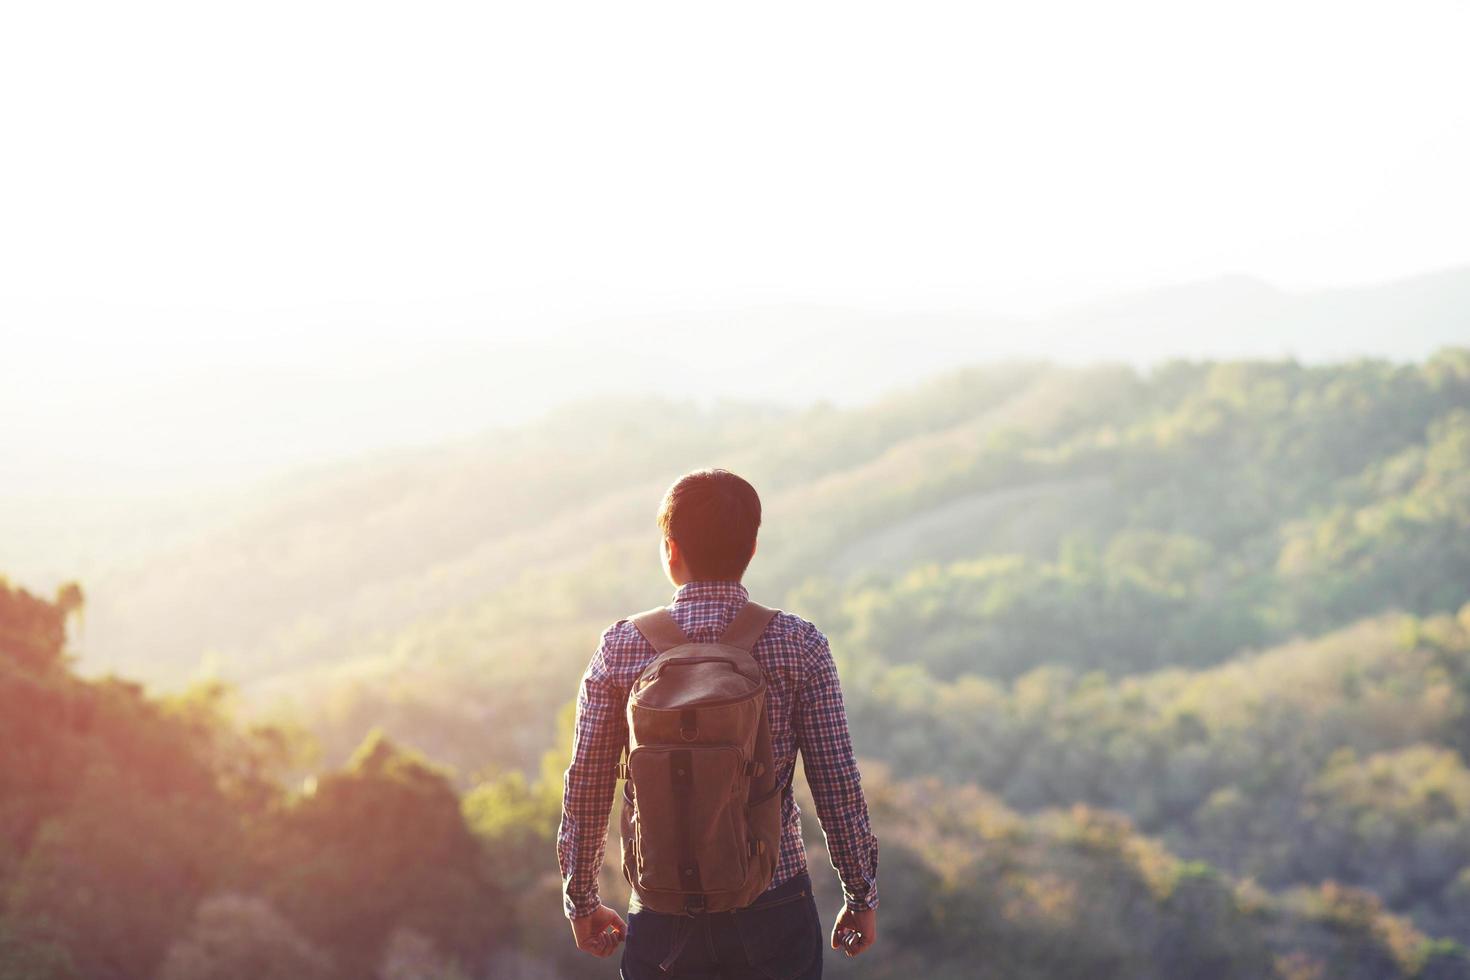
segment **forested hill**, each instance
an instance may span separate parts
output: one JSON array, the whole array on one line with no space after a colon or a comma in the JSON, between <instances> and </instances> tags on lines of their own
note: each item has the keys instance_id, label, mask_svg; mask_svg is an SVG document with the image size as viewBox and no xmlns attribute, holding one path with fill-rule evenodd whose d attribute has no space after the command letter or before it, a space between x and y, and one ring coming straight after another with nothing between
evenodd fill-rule
<instances>
[{"instance_id":1,"label":"forested hill","mask_svg":"<svg viewBox=\"0 0 1470 980\"><path fill-rule=\"evenodd\" d=\"M671 478L698 464L719 464L747 475L762 492L767 520L749 585L775 602L806 589L897 577L923 565L1004 556L1026 559L991 578L1035 607L1063 587L1052 572L1068 568L1066 607L1107 630L1085 644L1097 664L1113 674L1168 663L1206 664L1240 648L1322 630L1383 609L1425 612L1455 608L1469 567L1456 521L1470 385L1470 350L1450 350L1419 366L1369 362L1323 367L1265 362L1170 364L1144 374L1120 367L1076 369L1030 364L960 370L852 411L819 406L798 412L756 405L698 406L649 400L580 404L533 425L434 450L327 465L253 489L248 510L214 532L86 584L92 599L81 647L83 669L110 669L175 686L206 661L225 678L246 681L382 655L447 657L486 658L486 636L464 641L476 618L517 630L535 616L580 629L668 591L650 555L652 510ZM1009 674L1059 657L1027 647L975 669ZM1081 635L1041 610L1050 643ZM529 606L516 594L510 621L496 611L518 590L540 597ZM1142 646L1127 623L1147 625ZM1087 602L1109 607L1100 624Z\"/></svg>"},{"instance_id":2,"label":"forested hill","mask_svg":"<svg viewBox=\"0 0 1470 980\"><path fill-rule=\"evenodd\" d=\"M50 603L0 582L0 978L7 980L488 980L605 977L607 965L570 950L551 859L564 748L548 750L533 781L516 771L475 779L461 794L451 774L374 732L342 767L299 779L310 744L298 731L232 719L229 692L215 684L157 700L122 680L86 681L70 672L61 646L66 617L80 605L75 588ZM1276 888L1204 861L1183 859L1117 812L1082 803L1022 814L971 782L1018 745L994 738L955 743L937 775L898 780L869 759L864 782L883 855L883 943L863 960L842 966L855 976L896 980L920 970L939 978L1304 978L1466 980L1470 963L1462 944L1425 933L1369 889L1330 878ZM1339 748L1306 791L1296 826L1273 825L1291 787L1274 758L1314 763L1307 745L1246 736L1267 758L1246 758L1246 777L1277 796L1211 795L1215 824L1252 858L1269 865L1291 851L1281 833L1298 833L1305 852L1272 878L1346 869L1401 890L1440 884L1450 931L1463 926L1470 906L1470 867L1447 877L1465 856L1470 790L1455 750L1423 744L1359 757ZM1338 687L1321 700L1365 701L1363 718L1339 704L1330 735L1383 739L1368 704L1392 711L1430 710L1408 727L1414 738L1464 731L1463 707L1445 687L1470 688L1470 610L1460 616L1400 622L1413 632L1381 651L1374 633L1306 654L1289 676L1358 676L1357 640L1375 669L1351 699ZM1025 726L1047 737L1058 764L1039 774L1056 789L1079 777L1067 750L1088 748L1068 718L1096 718L1134 699L1091 682L1047 692L1045 675L1004 697L977 680L935 690L908 686L894 707L939 743L958 734L957 719L982 726ZM1177 712L1177 677L1150 680L1145 717L1103 723L1135 736L1152 761L1114 774L1149 792L1152 767L1198 769L1202 753L1229 757L1235 736L1213 716ZM608 866L602 894L613 905L626 901L626 891ZM839 903L830 876L817 874L824 910ZM827 865L815 827L807 826L811 862ZM879 742L879 728L858 715L862 741ZM1297 704L1309 699L1293 686L1277 697ZM1313 663L1341 655L1347 665ZM979 748L973 769L961 757Z\"/></svg>"},{"instance_id":3,"label":"forested hill","mask_svg":"<svg viewBox=\"0 0 1470 980\"><path fill-rule=\"evenodd\" d=\"M0 955L47 956L88 976L150 976L183 956L243 957L260 929L325 976L361 976L407 955L468 976L583 976L564 954L550 844L571 699L597 635L613 619L666 598L652 515L664 486L687 468L722 464L752 479L767 505L759 552L747 580L755 597L813 618L833 640L884 848L885 944L853 976L907 975L1025 977L1454 977L1470 975L1462 948L1470 932L1470 350L1447 350L1421 364L1172 363L1150 371L1027 364L959 370L857 409L607 402L570 407L534 425L435 450L324 467L257 490L249 512L127 570L86 582L85 626L71 630L82 674L110 668L175 692L201 668L239 685L239 702L216 684L151 699L124 681L79 679L61 660L60 618L80 596L46 603L8 587L0 621L0 800ZM185 799L191 809L144 854L122 845ZM497 911L505 933L465 932L450 908ZM363 805L383 816L339 834ZM171 902L132 902L136 889L164 890Z\"/></svg>"}]
</instances>

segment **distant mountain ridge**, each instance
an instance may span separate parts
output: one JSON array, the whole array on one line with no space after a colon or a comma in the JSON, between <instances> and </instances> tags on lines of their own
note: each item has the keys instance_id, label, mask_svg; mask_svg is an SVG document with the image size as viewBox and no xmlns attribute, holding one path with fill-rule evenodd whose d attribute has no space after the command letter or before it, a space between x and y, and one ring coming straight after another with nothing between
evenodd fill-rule
<instances>
[{"instance_id":1,"label":"distant mountain ridge","mask_svg":"<svg viewBox=\"0 0 1470 980\"><path fill-rule=\"evenodd\" d=\"M1400 360L1420 359L1442 347L1470 341L1470 268L1457 268L1371 286L1300 291L1285 290L1250 276L1231 276L1131 294L1043 319L1048 330L1062 334L1073 331L1095 335L1120 348L1137 345L1140 356L1126 358L1137 365L1184 355L1194 359L1268 357L1289 357L1312 363L1374 356ZM1183 354L1185 343L1196 347L1197 353Z\"/></svg>"},{"instance_id":2,"label":"distant mountain ridge","mask_svg":"<svg viewBox=\"0 0 1470 980\"><path fill-rule=\"evenodd\" d=\"M51 541L98 529L99 496L192 495L206 488L225 491L296 467L407 447L427 448L499 427L526 425L569 401L643 394L710 405L728 400L761 401L797 410L819 402L856 407L964 364L1040 361L1076 366L1105 361L1148 369L1171 360L1294 358L1310 364L1362 357L1419 362L1441 347L1470 344L1470 265L1369 286L1291 292L1241 275L1146 290L1028 318L967 309L898 312L814 304L718 305L673 312L508 322L488 309L402 311L403 328L333 347L307 329L296 343L262 350L260 364L165 362L143 391L128 367L91 363L97 384L112 383L117 391L78 387L70 375L91 356L83 346L70 364L15 365L14 383L0 386L0 413L30 422L0 432L0 454L11 470L0 484L0 558L15 575L25 575L48 556L44 574L67 578L93 567L86 554L56 552ZM48 439L49 417L34 407L60 400L74 417ZM24 519L6 513L12 495L27 510Z\"/></svg>"}]
</instances>

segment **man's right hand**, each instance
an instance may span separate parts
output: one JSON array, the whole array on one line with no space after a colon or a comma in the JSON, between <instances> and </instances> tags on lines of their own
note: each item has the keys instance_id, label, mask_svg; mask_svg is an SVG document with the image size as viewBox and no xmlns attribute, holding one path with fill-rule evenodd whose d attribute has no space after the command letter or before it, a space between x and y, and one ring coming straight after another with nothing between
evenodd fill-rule
<instances>
[{"instance_id":1,"label":"man's right hand","mask_svg":"<svg viewBox=\"0 0 1470 980\"><path fill-rule=\"evenodd\" d=\"M579 949L592 955L605 958L613 954L627 933L627 925L615 910L600 904L597 909L583 917L570 919L575 942Z\"/></svg>"},{"instance_id":2,"label":"man's right hand","mask_svg":"<svg viewBox=\"0 0 1470 980\"><path fill-rule=\"evenodd\" d=\"M832 931L831 944L832 949L843 949L849 957L860 955L874 944L877 938L877 909L854 911L844 905L837 917Z\"/></svg>"}]
</instances>

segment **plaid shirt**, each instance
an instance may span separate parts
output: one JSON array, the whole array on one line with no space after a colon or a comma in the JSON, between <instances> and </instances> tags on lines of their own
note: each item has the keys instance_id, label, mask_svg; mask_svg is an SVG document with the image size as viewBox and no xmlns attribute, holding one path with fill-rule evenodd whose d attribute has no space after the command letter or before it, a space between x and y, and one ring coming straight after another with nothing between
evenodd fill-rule
<instances>
[{"instance_id":1,"label":"plaid shirt","mask_svg":"<svg viewBox=\"0 0 1470 980\"><path fill-rule=\"evenodd\" d=\"M774 756L782 782L792 773L799 750L833 865L839 875L848 907L857 910L876 907L877 840L870 831L867 809L850 741L839 680L826 637L808 621L782 611L772 621L752 651L768 680L767 707ZM599 906L598 873L603 863L609 817L616 788L616 766L626 739L626 697L638 674L655 658L655 650L626 618L607 628L582 678L577 703L572 762L566 771L558 848L566 916L587 916ZM747 590L738 582L695 580L677 589L668 610L692 642L716 641L747 600ZM789 787L783 795L783 836L772 888L807 869L798 808Z\"/></svg>"}]
</instances>

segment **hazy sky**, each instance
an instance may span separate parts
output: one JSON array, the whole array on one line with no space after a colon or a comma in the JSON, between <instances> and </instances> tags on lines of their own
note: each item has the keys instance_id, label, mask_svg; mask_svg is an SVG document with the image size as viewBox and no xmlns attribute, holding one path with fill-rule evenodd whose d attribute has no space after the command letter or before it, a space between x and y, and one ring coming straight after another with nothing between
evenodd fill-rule
<instances>
[{"instance_id":1,"label":"hazy sky","mask_svg":"<svg viewBox=\"0 0 1470 980\"><path fill-rule=\"evenodd\" d=\"M802 301L875 309L1033 308L1106 291L1239 272L1298 287L1379 280L1470 262L1470 3L1182 2L495 4L290 3L27 3L6 5L0 22L0 447L14 480L125 462L171 446L181 472L204 431L238 432L262 463L319 451L330 429L298 445L282 434L316 421L341 428L343 449L361 449L371 434L346 435L378 376L421 361L428 372L461 342L640 312Z\"/></svg>"}]
</instances>

